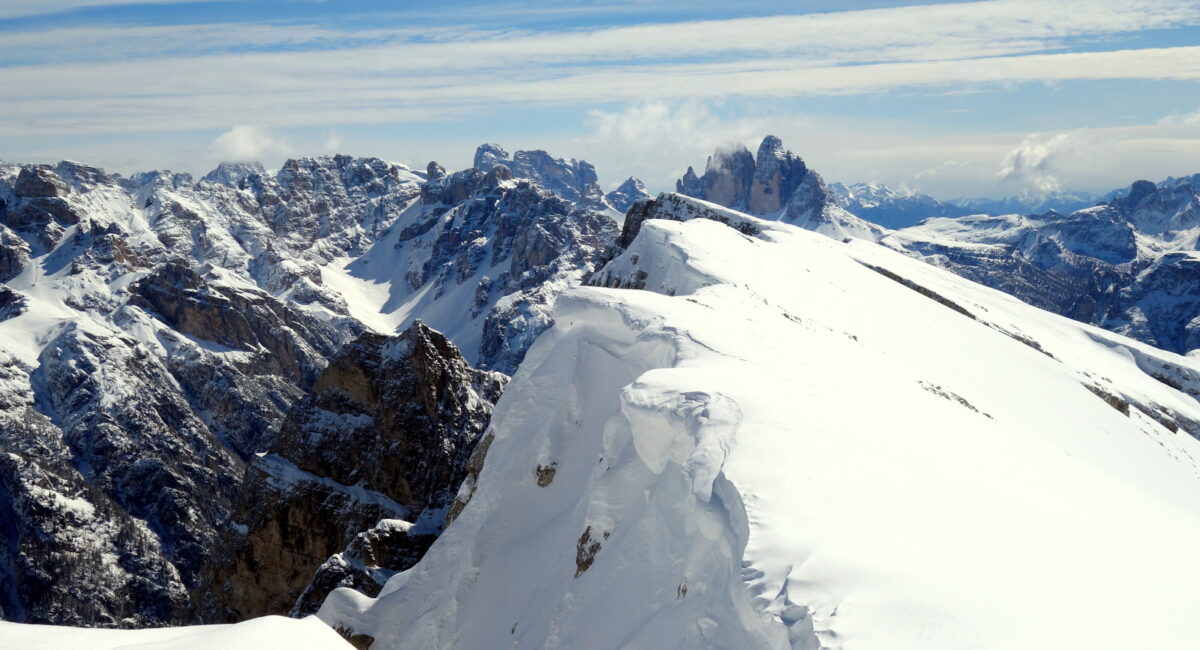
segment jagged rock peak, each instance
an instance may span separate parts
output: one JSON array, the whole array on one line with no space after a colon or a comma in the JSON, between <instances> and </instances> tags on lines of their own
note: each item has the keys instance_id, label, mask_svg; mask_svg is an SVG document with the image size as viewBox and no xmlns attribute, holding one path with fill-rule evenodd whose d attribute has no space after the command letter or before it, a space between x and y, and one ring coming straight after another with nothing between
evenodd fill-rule
<instances>
[{"instance_id":1,"label":"jagged rock peak","mask_svg":"<svg viewBox=\"0 0 1200 650\"><path fill-rule=\"evenodd\" d=\"M616 209L621 212L626 212L633 203L635 201L642 198L649 198L650 196L641 180L631 176L619 186L616 190L609 192L606 196L607 201Z\"/></svg>"},{"instance_id":2,"label":"jagged rock peak","mask_svg":"<svg viewBox=\"0 0 1200 650\"><path fill-rule=\"evenodd\" d=\"M820 176L808 167L800 157L784 149L781 139L770 135L763 138L756 158L742 145L721 147L709 159L704 176L698 180L691 168L676 184L678 193L751 214L771 217L836 238L852 237L876 240L883 234L881 229L851 214L841 207Z\"/></svg>"},{"instance_id":3,"label":"jagged rock peak","mask_svg":"<svg viewBox=\"0 0 1200 650\"><path fill-rule=\"evenodd\" d=\"M1158 188L1153 182L1146 180L1137 180L1131 184L1128 194L1123 199L1119 199L1114 203L1119 207L1125 208L1131 210L1137 207L1141 201L1156 192Z\"/></svg>"},{"instance_id":4,"label":"jagged rock peak","mask_svg":"<svg viewBox=\"0 0 1200 650\"><path fill-rule=\"evenodd\" d=\"M776 212L783 208L808 171L802 159L784 148L782 141L776 136L769 135L764 138L759 147L755 162L754 182L749 192L748 207L750 212L758 214L768 214Z\"/></svg>"},{"instance_id":5,"label":"jagged rock peak","mask_svg":"<svg viewBox=\"0 0 1200 650\"><path fill-rule=\"evenodd\" d=\"M718 204L739 209L748 209L748 204L750 187L755 171L755 160L751 153L742 145L719 148L707 161L705 173L701 180L703 198Z\"/></svg>"},{"instance_id":6,"label":"jagged rock peak","mask_svg":"<svg viewBox=\"0 0 1200 650\"><path fill-rule=\"evenodd\" d=\"M349 555L364 555L353 550L353 541L365 530L367 538L380 537L379 520L393 520L389 557L375 557L376 567L392 572L406 569L416 562L441 529L445 509L451 505L468 471L468 462L507 380L503 374L473 369L444 335L417 320L397 336L364 333L335 356L314 384L310 395L296 404L268 452L249 464L231 520L237 522L222 538L223 549L213 554L202 589L195 596L201 613L206 621L225 621L265 614L285 614L297 607L310 612L331 589L348 585L376 594L380 586L367 579L346 580L354 572L332 571L351 545ZM298 526L304 534L290 533Z\"/></svg>"},{"instance_id":7,"label":"jagged rock peak","mask_svg":"<svg viewBox=\"0 0 1200 650\"><path fill-rule=\"evenodd\" d=\"M561 197L586 208L602 210L610 207L598 183L598 178L594 166L583 160L556 158L544 150L516 151L510 157L507 151L495 144L483 144L477 148L474 159L474 168L487 173L498 165L505 165L511 172L513 177L532 180Z\"/></svg>"},{"instance_id":8,"label":"jagged rock peak","mask_svg":"<svg viewBox=\"0 0 1200 650\"><path fill-rule=\"evenodd\" d=\"M430 161L427 166L426 171L427 179L432 180L446 176L446 171L444 167L435 161Z\"/></svg>"},{"instance_id":9,"label":"jagged rock peak","mask_svg":"<svg viewBox=\"0 0 1200 650\"><path fill-rule=\"evenodd\" d=\"M509 153L497 144L489 143L479 145L474 156L473 167L484 172L490 171L491 168L497 164L503 164L510 161Z\"/></svg>"},{"instance_id":10,"label":"jagged rock peak","mask_svg":"<svg viewBox=\"0 0 1200 650\"><path fill-rule=\"evenodd\" d=\"M222 185L236 189L241 189L245 187L245 181L252 176L266 176L268 172L260 162L221 162L218 166L204 176L201 180Z\"/></svg>"},{"instance_id":11,"label":"jagged rock peak","mask_svg":"<svg viewBox=\"0 0 1200 650\"><path fill-rule=\"evenodd\" d=\"M484 178L483 185L489 187L497 187L501 182L513 179L513 172L505 165L501 164L497 164L488 171Z\"/></svg>"}]
</instances>

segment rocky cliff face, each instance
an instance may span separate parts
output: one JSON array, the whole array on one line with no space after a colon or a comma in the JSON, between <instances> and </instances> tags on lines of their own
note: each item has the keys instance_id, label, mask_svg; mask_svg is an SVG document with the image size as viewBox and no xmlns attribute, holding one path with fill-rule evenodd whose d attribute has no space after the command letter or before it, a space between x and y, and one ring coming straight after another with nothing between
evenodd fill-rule
<instances>
[{"instance_id":1,"label":"rocky cliff face","mask_svg":"<svg viewBox=\"0 0 1200 650\"><path fill-rule=\"evenodd\" d=\"M310 610L331 585L355 584L369 591L372 578L416 559L440 527L504 376L471 369L447 338L415 325L398 338L372 334L361 321L362 297L328 284L329 268L364 270L365 281L383 283L395 305L407 305L401 326L427 316L467 349L469 361L512 373L535 336L547 327L554 298L593 269L618 234L612 218L513 175L506 165L448 173L434 162L422 174L381 160L336 156L291 160L276 174L252 164L224 164L198 181L188 175L154 171L123 178L77 163L0 166L0 514L0 616L13 620L107 626L145 626L194 621L197 602L211 621L250 612L291 610L302 592ZM591 165L520 152L506 161L584 202L600 195ZM231 566L213 565L214 555L228 551ZM213 575L230 589L214 596Z\"/></svg>"},{"instance_id":2,"label":"rocky cliff face","mask_svg":"<svg viewBox=\"0 0 1200 650\"><path fill-rule=\"evenodd\" d=\"M698 178L692 168L676 183L676 192L750 214L774 218L839 239L847 237L876 240L884 234L882 229L846 211L816 172L808 168L800 157L785 149L781 140L774 136L765 136L755 156L743 147L720 149L709 158L704 175Z\"/></svg>"},{"instance_id":3,"label":"rocky cliff face","mask_svg":"<svg viewBox=\"0 0 1200 650\"><path fill-rule=\"evenodd\" d=\"M592 164L581 160L555 158L543 150L517 151L511 155L497 144L484 144L478 147L474 159L474 168L486 174L499 164L507 167L515 178L530 179L565 199L582 207L601 211L613 207L599 186L595 168Z\"/></svg>"},{"instance_id":4,"label":"rocky cliff face","mask_svg":"<svg viewBox=\"0 0 1200 650\"><path fill-rule=\"evenodd\" d=\"M386 163L337 157L296 162L290 175L266 176L259 167L221 168L197 184L185 175L154 173L124 179L81 164L0 165L0 290L0 424L0 519L5 523L0 548L0 608L5 619L107 626L143 626L190 621L189 597L239 495L246 461L270 446L287 412L325 366L326 358L362 331L339 296L321 287L315 265L323 256L354 250L417 196L417 176Z\"/></svg>"},{"instance_id":5,"label":"rocky cliff face","mask_svg":"<svg viewBox=\"0 0 1200 650\"><path fill-rule=\"evenodd\" d=\"M557 295L594 269L618 234L615 220L606 214L577 205L527 179L516 178L506 165L495 165L487 172L472 168L432 179L422 186L420 198L368 253L347 267L354 276L390 285L388 305L404 305L396 320L406 321L418 317L454 340L469 361L505 373L513 373L533 339L551 324L550 312Z\"/></svg>"},{"instance_id":6,"label":"rocky cliff face","mask_svg":"<svg viewBox=\"0 0 1200 650\"><path fill-rule=\"evenodd\" d=\"M375 573L402 570L415 561L440 530L444 516L466 474L467 461L488 422L506 376L473 369L445 337L418 322L396 337L364 334L333 359L314 384L311 394L296 405L267 454L252 461L219 552L213 555L203 587L196 595L204 621L240 620L252 616L289 613L303 594L301 612L319 607L322 596L337 585L358 586L370 590ZM382 520L402 520L398 523L376 526Z\"/></svg>"},{"instance_id":7,"label":"rocky cliff face","mask_svg":"<svg viewBox=\"0 0 1200 650\"><path fill-rule=\"evenodd\" d=\"M651 198L644 185L638 178L630 177L625 181L615 190L607 194L606 198L609 204L615 209L624 214L636 200L644 198Z\"/></svg>"}]
</instances>

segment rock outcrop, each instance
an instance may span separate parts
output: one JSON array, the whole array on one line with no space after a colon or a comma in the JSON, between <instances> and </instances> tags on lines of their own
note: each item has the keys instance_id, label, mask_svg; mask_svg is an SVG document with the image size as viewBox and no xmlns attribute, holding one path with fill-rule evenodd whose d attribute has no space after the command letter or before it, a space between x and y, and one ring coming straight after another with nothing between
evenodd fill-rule
<instances>
[{"instance_id":1,"label":"rock outcrop","mask_svg":"<svg viewBox=\"0 0 1200 650\"><path fill-rule=\"evenodd\" d=\"M691 167L676 184L676 193L697 198L749 214L774 218L839 239L851 237L877 241L884 233L882 229L846 211L816 172L808 168L800 157L784 149L782 141L778 137L767 135L762 141L755 157L743 146L721 148L709 158L703 177L697 178Z\"/></svg>"},{"instance_id":2,"label":"rock outcrop","mask_svg":"<svg viewBox=\"0 0 1200 650\"><path fill-rule=\"evenodd\" d=\"M640 179L630 177L616 189L610 192L606 196L607 202L615 209L622 213L627 211L634 201L644 198L651 198L644 185Z\"/></svg>"},{"instance_id":3,"label":"rock outcrop","mask_svg":"<svg viewBox=\"0 0 1200 650\"><path fill-rule=\"evenodd\" d=\"M410 567L441 529L445 514L467 473L467 463L507 379L503 375L473 369L446 338L418 321L398 336L363 335L332 360L313 386L312 394L296 405L268 453L251 463L220 552L213 555L204 584L195 597L204 620L211 622L316 609L322 595L339 584L378 590L373 577ZM398 523L377 525L382 520L404 520Z\"/></svg>"},{"instance_id":4,"label":"rock outcrop","mask_svg":"<svg viewBox=\"0 0 1200 650\"><path fill-rule=\"evenodd\" d=\"M568 201L593 210L603 210L611 207L599 185L595 169L592 164L581 160L555 158L543 150L517 151L510 157L507 151L495 144L485 144L478 147L474 159L474 168L486 173L499 164L507 167L515 178L523 178L532 180Z\"/></svg>"}]
</instances>

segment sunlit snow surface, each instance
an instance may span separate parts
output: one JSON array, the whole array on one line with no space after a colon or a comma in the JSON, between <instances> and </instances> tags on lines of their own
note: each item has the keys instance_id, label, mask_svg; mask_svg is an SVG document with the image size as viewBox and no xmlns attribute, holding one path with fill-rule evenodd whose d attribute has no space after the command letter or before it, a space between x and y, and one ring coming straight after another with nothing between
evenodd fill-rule
<instances>
[{"instance_id":1,"label":"sunlit snow surface","mask_svg":"<svg viewBox=\"0 0 1200 650\"><path fill-rule=\"evenodd\" d=\"M1200 647L1194 604L1200 601L1200 445L1182 430L1175 433L1138 409L1200 422L1200 403L1150 374L1192 390L1200 388L1200 363L1050 314L868 242L843 243L781 224L758 222L761 233L747 237L718 222L646 221L636 241L593 282L644 281L646 290L583 288L564 293L555 307L555 326L538 340L496 410L491 431L495 437L469 505L416 567L393 578L376 600L341 589L324 604L322 619L376 637L374 648L640 648L1053 649Z\"/></svg>"},{"instance_id":2,"label":"sunlit snow surface","mask_svg":"<svg viewBox=\"0 0 1200 650\"><path fill-rule=\"evenodd\" d=\"M299 620L273 616L255 619L234 625L213 625L140 630L117 630L76 628L41 625L28 625L0 622L0 647L25 650L62 650L67 649L110 650L334 650L353 647L335 632L314 617Z\"/></svg>"}]
</instances>

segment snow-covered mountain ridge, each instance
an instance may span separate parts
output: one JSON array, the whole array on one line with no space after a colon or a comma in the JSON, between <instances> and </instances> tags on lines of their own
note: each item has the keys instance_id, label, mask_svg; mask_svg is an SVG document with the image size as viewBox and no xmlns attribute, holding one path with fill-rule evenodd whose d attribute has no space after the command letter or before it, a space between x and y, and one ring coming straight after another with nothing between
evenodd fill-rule
<instances>
[{"instance_id":1,"label":"snow-covered mountain ridge","mask_svg":"<svg viewBox=\"0 0 1200 650\"><path fill-rule=\"evenodd\" d=\"M1080 630L1089 647L1124 647L1136 638L1129 622L1088 618L1124 596L1149 645L1187 638L1181 606L1195 597L1196 435L1200 433L1198 362L1041 311L945 271L997 287L1033 304L1179 351L1192 350L1197 226L1195 179L1136 184L1101 206L1070 214L930 219L918 227L888 231L846 211L815 171L769 136L757 150L718 151L700 178L690 169L677 192L651 198L635 178L605 196L589 163L483 145L474 168L450 172L340 156L292 160L276 173L251 164L223 164L202 179L159 171L124 178L79 164L0 166L0 525L0 618L129 627L318 611L331 623L375 647L922 647L1072 647L1062 630ZM1087 595L1077 589L1099 565L1111 581ZM997 618L1033 622L1015 631L995 624Z\"/></svg>"},{"instance_id":2,"label":"snow-covered mountain ridge","mask_svg":"<svg viewBox=\"0 0 1200 650\"><path fill-rule=\"evenodd\" d=\"M74 162L51 166L0 164L0 464L0 580L0 619L126 627L230 619L230 612L287 613L323 561L384 517L413 520L425 511L445 513L439 490L454 493L498 391L479 390L456 419L401 417L417 398L438 401L479 382L471 363L513 372L533 338L547 326L555 295L590 272L618 233L612 215L584 208L503 167L448 173L432 162L424 173L380 160L335 156L290 160L275 174L257 165L223 164L198 182L184 174L153 172L125 178ZM276 449L276 438L290 418L308 435L345 414L345 409L321 410L304 401L325 389L361 385L361 380L328 379L327 364L372 329L387 337L421 317L451 337L435 345L403 382L405 363L392 363L371 389L392 398L358 406L362 432L374 432L397 456L379 461L428 468L429 475L377 486L364 480L352 448L338 454L336 426L323 461L304 465L295 449ZM246 487L263 484L263 469L287 469L286 462L306 467L268 478L288 489L256 493L289 517L318 517L323 503L338 515L295 543L249 498ZM272 552L245 554L264 582L250 585L212 562L257 534ZM591 167L531 151L532 171L551 179ZM317 408L312 423L299 418L294 408ZM421 548L387 565L401 569ZM429 532L440 530L440 519L430 514ZM282 462L263 465L265 452Z\"/></svg>"},{"instance_id":3,"label":"snow-covered mountain ridge","mask_svg":"<svg viewBox=\"0 0 1200 650\"><path fill-rule=\"evenodd\" d=\"M555 305L555 325L539 338L495 409L482 470L459 494L468 504L420 563L390 580L377 598L336 590L319 613L326 621L374 638L374 647L505 647L1066 648L1178 647L1198 643L1189 607L1200 592L1200 442L1199 364L1195 361L1063 318L871 243L838 241L675 195L658 197L680 221L646 218L627 247L583 288L567 291ZM738 227L703 218L713 213Z\"/></svg>"}]
</instances>

